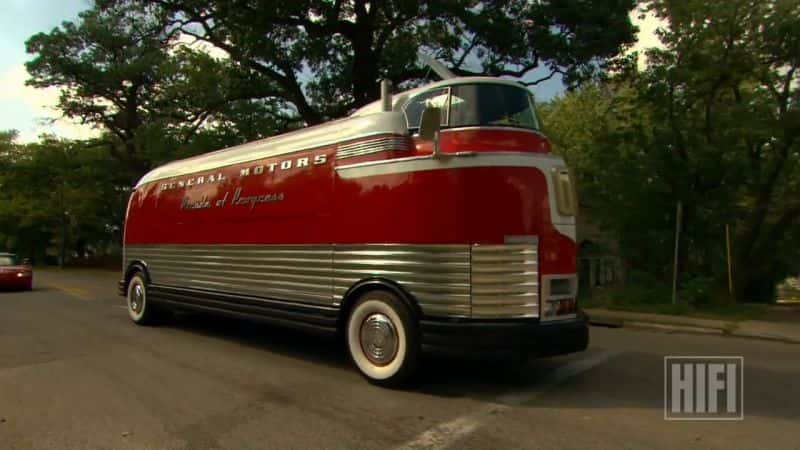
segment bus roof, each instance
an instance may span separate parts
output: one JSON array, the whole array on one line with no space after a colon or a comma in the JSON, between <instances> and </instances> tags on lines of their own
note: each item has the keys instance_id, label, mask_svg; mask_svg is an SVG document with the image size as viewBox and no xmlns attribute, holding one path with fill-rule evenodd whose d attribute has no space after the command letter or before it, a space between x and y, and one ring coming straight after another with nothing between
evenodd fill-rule
<instances>
[{"instance_id":1,"label":"bus roof","mask_svg":"<svg viewBox=\"0 0 800 450\"><path fill-rule=\"evenodd\" d=\"M359 109L348 117L274 136L171 162L158 167L145 174L138 182L135 188L151 182L200 172L209 171L236 164L333 145L337 143L377 134L403 134L407 132L401 109L408 99L421 92L442 87L463 84L488 83L510 85L522 88L526 88L516 81L492 77L459 77L444 80L399 93L393 95L393 113L382 113L380 101L373 102Z\"/></svg>"}]
</instances>

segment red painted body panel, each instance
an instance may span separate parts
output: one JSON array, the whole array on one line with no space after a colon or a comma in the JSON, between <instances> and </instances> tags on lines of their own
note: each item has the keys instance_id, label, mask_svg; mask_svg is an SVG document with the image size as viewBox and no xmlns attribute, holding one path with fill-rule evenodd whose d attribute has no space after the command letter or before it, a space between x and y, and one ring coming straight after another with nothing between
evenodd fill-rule
<instances>
[{"instance_id":1,"label":"red painted body panel","mask_svg":"<svg viewBox=\"0 0 800 450\"><path fill-rule=\"evenodd\" d=\"M520 131L504 129L492 129L469 128L465 129L444 130L440 134L440 150L445 153L453 153L463 151L486 152L508 151L532 153L551 153L550 145L548 140L542 135L534 131Z\"/></svg>"},{"instance_id":2,"label":"red painted body panel","mask_svg":"<svg viewBox=\"0 0 800 450\"><path fill-rule=\"evenodd\" d=\"M349 244L380 243L425 244L502 244L507 236L534 235L539 237L541 274L563 274L576 272L576 247L572 239L557 232L552 223L545 176L539 169L524 167L485 167L427 171L346 179L338 178L335 166L367 161L424 155L433 150L429 143L415 142L408 150L378 153L336 161L336 146L284 155L194 175L222 175L225 181L163 190L164 185L179 179L163 180L139 187L132 195L125 229L125 244ZM550 145L542 135L530 131L468 129L440 133L441 150L447 152L508 152L547 153ZM326 163L280 170L282 161L308 158L312 161L325 155ZM241 177L241 169L273 164L274 171L265 170L262 175ZM263 202L251 204L240 199L260 195ZM183 204L197 207L182 209Z\"/></svg>"}]
</instances>

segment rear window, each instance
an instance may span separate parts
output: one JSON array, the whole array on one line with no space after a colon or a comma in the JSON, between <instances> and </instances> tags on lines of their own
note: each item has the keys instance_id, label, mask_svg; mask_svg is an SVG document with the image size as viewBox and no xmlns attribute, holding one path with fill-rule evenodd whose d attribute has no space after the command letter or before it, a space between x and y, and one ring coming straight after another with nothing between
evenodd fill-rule
<instances>
[{"instance_id":1,"label":"rear window","mask_svg":"<svg viewBox=\"0 0 800 450\"><path fill-rule=\"evenodd\" d=\"M528 128L538 130L539 126L535 113L531 94L524 88L507 85L495 84L474 84L451 86L449 121L449 127L476 126L504 126Z\"/></svg>"}]
</instances>

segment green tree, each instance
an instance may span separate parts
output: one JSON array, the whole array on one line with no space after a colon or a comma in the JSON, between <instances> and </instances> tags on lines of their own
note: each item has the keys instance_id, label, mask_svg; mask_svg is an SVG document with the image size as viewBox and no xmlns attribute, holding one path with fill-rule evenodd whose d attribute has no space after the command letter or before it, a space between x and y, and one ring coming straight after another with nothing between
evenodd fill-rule
<instances>
[{"instance_id":1,"label":"green tree","mask_svg":"<svg viewBox=\"0 0 800 450\"><path fill-rule=\"evenodd\" d=\"M260 124L264 129L255 137L251 129L233 139L235 143L283 130L295 119L269 94L270 88L230 63L180 45L179 30L169 27L167 18L158 8L118 1L113 7L96 7L82 13L77 22L66 22L50 32L33 35L27 42L27 50L36 56L26 65L31 77L28 84L38 87L59 87L61 91L58 107L66 116L97 127L104 131L103 141L114 157L125 164L132 180L155 164L184 155L192 149L190 142L198 133L228 121L227 112L252 111L250 117L238 115L235 119ZM276 119L266 124L262 117L271 117Z\"/></svg>"},{"instance_id":2,"label":"green tree","mask_svg":"<svg viewBox=\"0 0 800 450\"><path fill-rule=\"evenodd\" d=\"M800 99L798 69L800 62L800 5L795 1L688 1L678 2L649 2L649 8L670 25L660 33L664 48L649 50L647 69L641 72L629 67L610 82L569 95L545 109L546 124L557 146L579 170L581 192L593 213L620 237L622 248L631 265L663 276L669 273L675 206L680 201L684 207L680 268L682 278L713 277L722 285L727 275L725 253L724 228L727 223L734 228L734 296L741 300L771 299L776 282L800 269L800 253L796 244L800 238L800 141Z\"/></svg>"},{"instance_id":3,"label":"green tree","mask_svg":"<svg viewBox=\"0 0 800 450\"><path fill-rule=\"evenodd\" d=\"M531 85L560 73L570 87L601 71L607 58L618 54L625 45L634 41L635 28L627 16L636 4L633 0L534 2L523 0L486 1L466 0L430 1L404 0L370 1L366 0L336 1L198 0L157 0L140 2L144 5L159 4L183 31L228 52L232 59L272 87L276 96L292 106L308 125L342 115L379 97L379 80L389 78L395 85L406 86L422 82L429 70L418 62L418 49L442 59L457 73L463 75L503 75L526 79Z\"/></svg>"},{"instance_id":4,"label":"green tree","mask_svg":"<svg viewBox=\"0 0 800 450\"><path fill-rule=\"evenodd\" d=\"M6 138L14 135L10 133L2 133L4 137L0 154L0 247L15 250L38 261L55 260L63 261L72 254L105 253L112 251L120 237L125 201L129 191L126 181L120 178L119 163L110 157L104 149L92 142L72 142L44 136L38 143L18 144Z\"/></svg>"},{"instance_id":5,"label":"green tree","mask_svg":"<svg viewBox=\"0 0 800 450\"><path fill-rule=\"evenodd\" d=\"M721 225L725 223L735 224L735 294L739 299L771 297L775 284L791 270L800 268L798 247L787 248L787 244L795 240L800 216L800 78L800 3L790 0L771 0L701 1L694 0L682 2L652 2L649 8L671 25L660 37L666 48L649 52L650 66L644 77L647 99L659 107L657 120L667 125L663 138L673 152L677 166L686 172L687 182L682 185L681 197L688 198L687 221ZM706 207L708 203L720 205L714 209Z\"/></svg>"}]
</instances>

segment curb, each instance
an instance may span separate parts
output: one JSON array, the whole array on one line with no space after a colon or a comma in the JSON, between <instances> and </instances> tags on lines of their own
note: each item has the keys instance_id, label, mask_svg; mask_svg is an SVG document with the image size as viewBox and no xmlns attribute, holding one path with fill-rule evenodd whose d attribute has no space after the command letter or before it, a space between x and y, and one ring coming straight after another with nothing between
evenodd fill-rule
<instances>
[{"instance_id":1,"label":"curb","mask_svg":"<svg viewBox=\"0 0 800 450\"><path fill-rule=\"evenodd\" d=\"M751 339L755 339L792 344L800 344L800 339L792 337L770 334L749 332L744 330L740 330L738 324L734 322L725 322L720 326L702 326L679 324L670 318L662 322L658 321L632 320L626 319L612 315L592 313L589 316L589 323L594 326L613 328L626 328L649 330L671 333L702 334L737 337Z\"/></svg>"},{"instance_id":2,"label":"curb","mask_svg":"<svg viewBox=\"0 0 800 450\"><path fill-rule=\"evenodd\" d=\"M650 322L644 322L630 321L625 323L626 327L630 328L650 330L660 331L670 333L701 334L723 335L730 334L724 330L716 328L710 328L690 326L654 323Z\"/></svg>"}]
</instances>

